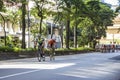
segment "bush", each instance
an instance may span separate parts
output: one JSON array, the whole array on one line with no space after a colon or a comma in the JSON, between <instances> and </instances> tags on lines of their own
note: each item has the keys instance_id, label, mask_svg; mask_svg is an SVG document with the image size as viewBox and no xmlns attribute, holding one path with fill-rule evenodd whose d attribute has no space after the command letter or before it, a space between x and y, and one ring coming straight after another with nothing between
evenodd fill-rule
<instances>
[{"instance_id":1,"label":"bush","mask_svg":"<svg viewBox=\"0 0 120 80\"><path fill-rule=\"evenodd\" d=\"M9 52L22 54L27 55L32 55L36 53L37 49L31 48L22 49L20 48L15 47L11 48L13 47L4 46L2 47L0 47L0 51L3 52ZM78 47L80 48L69 48L71 49L64 48L60 48L55 50L56 54L59 53L57 54L62 55L71 53L75 54L73 53L83 53L92 51L95 49L83 47ZM49 49L45 49L45 53L48 54L49 54Z\"/></svg>"},{"instance_id":2,"label":"bush","mask_svg":"<svg viewBox=\"0 0 120 80\"><path fill-rule=\"evenodd\" d=\"M17 52L17 53L21 51L21 48L13 47L13 52Z\"/></svg>"},{"instance_id":3,"label":"bush","mask_svg":"<svg viewBox=\"0 0 120 80\"><path fill-rule=\"evenodd\" d=\"M13 48L6 46L2 46L1 48L0 46L0 51L3 52L13 52L15 50Z\"/></svg>"},{"instance_id":4,"label":"bush","mask_svg":"<svg viewBox=\"0 0 120 80\"><path fill-rule=\"evenodd\" d=\"M91 48L84 47L80 47L78 48L71 48L69 49L65 48L61 48L55 50L57 51L93 51L95 49Z\"/></svg>"}]
</instances>

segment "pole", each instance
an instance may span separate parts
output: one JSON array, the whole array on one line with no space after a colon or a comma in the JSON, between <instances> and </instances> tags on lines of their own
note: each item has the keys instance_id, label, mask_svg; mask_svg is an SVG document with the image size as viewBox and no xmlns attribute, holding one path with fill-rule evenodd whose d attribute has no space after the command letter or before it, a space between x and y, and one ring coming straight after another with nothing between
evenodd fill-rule
<instances>
[{"instance_id":1,"label":"pole","mask_svg":"<svg viewBox=\"0 0 120 80\"><path fill-rule=\"evenodd\" d=\"M52 26L52 21L51 24L51 40L52 38L52 32L53 34L52 29L53 31Z\"/></svg>"}]
</instances>

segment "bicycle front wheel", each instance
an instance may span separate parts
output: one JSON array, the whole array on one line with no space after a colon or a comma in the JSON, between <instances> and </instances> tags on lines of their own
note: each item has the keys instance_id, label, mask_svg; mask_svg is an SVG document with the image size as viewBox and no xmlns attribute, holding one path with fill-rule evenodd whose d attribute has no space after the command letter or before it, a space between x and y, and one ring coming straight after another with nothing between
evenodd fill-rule
<instances>
[{"instance_id":1,"label":"bicycle front wheel","mask_svg":"<svg viewBox=\"0 0 120 80\"><path fill-rule=\"evenodd\" d=\"M38 50L37 57L38 61L41 62L41 55L39 51Z\"/></svg>"}]
</instances>

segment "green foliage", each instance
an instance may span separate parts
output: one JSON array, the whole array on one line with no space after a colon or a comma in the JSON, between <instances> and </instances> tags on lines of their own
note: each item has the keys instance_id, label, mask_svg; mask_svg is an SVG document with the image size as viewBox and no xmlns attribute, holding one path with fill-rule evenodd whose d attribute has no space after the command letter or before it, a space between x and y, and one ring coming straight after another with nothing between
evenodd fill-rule
<instances>
[{"instance_id":1,"label":"green foliage","mask_svg":"<svg viewBox=\"0 0 120 80\"><path fill-rule=\"evenodd\" d=\"M100 2L100 0L56 0L57 5L49 0L32 0L37 3L35 4L37 5L32 8L31 9L30 13L37 21L39 18L43 18L43 19L47 18L48 20L52 17L50 17L51 14L53 19L54 17L55 23L57 23L65 27L66 30L63 33L66 39L66 43L70 43L70 45L71 46L73 46L73 40L69 42L69 37L72 37L72 39L74 35L69 35L74 33L72 32L77 32L77 36L76 37L78 42L77 42L79 46L83 46L87 45L87 44L95 41L96 40L96 36L103 37L101 36L105 36L106 32L106 26L112 23L112 21L115 16L114 12L113 11L110 7L109 5L105 4ZM22 27L23 33L22 32L23 37L22 42L22 48L25 48L25 31L26 27L25 23L26 7L28 1L26 0L7 0L8 2L12 2L17 3L22 2L22 11L17 11L18 12L13 13L9 11L6 12L8 12L10 21L13 23L13 27L18 27L17 23L19 21L23 23L21 27ZM45 24L41 22L41 25L38 25L40 24L34 21L35 22L31 21L31 34L32 32L34 36L35 35L39 32L39 29L42 30L42 33L40 34L44 35L47 33L47 29L46 25L42 25ZM7 43L9 46L12 45L12 47L16 46L18 47L19 45L17 44L21 42L20 41L12 42L13 41L13 37L12 39L7 37ZM45 7L47 5L51 5L52 7L57 6L57 10L55 12L50 6L49 9ZM3 0L0 0L0 10L2 10L3 6ZM75 26L77 31L73 31L73 30ZM116 10L119 11L120 7ZM41 26L42 29L39 28L39 26ZM71 27L71 32L69 28L69 27ZM3 42L1 40L1 46ZM23 49L23 51L27 51L25 50ZM22 12L24 13L22 14L21 12ZM68 46L69 46L69 45L65 44ZM8 19L7 17L6 19ZM20 24L21 26L21 23Z\"/></svg>"},{"instance_id":2,"label":"green foliage","mask_svg":"<svg viewBox=\"0 0 120 80\"><path fill-rule=\"evenodd\" d=\"M21 50L21 48L13 47L13 52L20 52Z\"/></svg>"},{"instance_id":3,"label":"green foliage","mask_svg":"<svg viewBox=\"0 0 120 80\"><path fill-rule=\"evenodd\" d=\"M71 48L69 49L65 48L61 48L55 50L57 51L90 51L95 50L93 48L83 47L79 47L77 48Z\"/></svg>"},{"instance_id":4,"label":"green foliage","mask_svg":"<svg viewBox=\"0 0 120 80\"><path fill-rule=\"evenodd\" d=\"M0 0L0 12L2 10L3 6L3 2L4 1Z\"/></svg>"},{"instance_id":5,"label":"green foliage","mask_svg":"<svg viewBox=\"0 0 120 80\"><path fill-rule=\"evenodd\" d=\"M3 46L0 47L0 52L13 52L17 53L22 52L30 52L37 51L33 48L28 48L24 49L16 47Z\"/></svg>"},{"instance_id":6,"label":"green foliage","mask_svg":"<svg viewBox=\"0 0 120 80\"><path fill-rule=\"evenodd\" d=\"M14 49L8 46L2 46L1 48L0 46L0 51L3 52L13 52L14 50Z\"/></svg>"},{"instance_id":7,"label":"green foliage","mask_svg":"<svg viewBox=\"0 0 120 80\"><path fill-rule=\"evenodd\" d=\"M17 53L22 52L20 53L25 52L26 52L26 54L30 52L33 52L37 50L33 48L27 48L25 49L14 47L13 48L8 46L3 46L1 47L0 48L0 52L13 52ZM59 48L54 51L89 51L90 49L90 51L94 49L85 47L80 47L78 48L69 48L71 49L63 48ZM49 49L45 49L45 51L49 51Z\"/></svg>"},{"instance_id":8,"label":"green foliage","mask_svg":"<svg viewBox=\"0 0 120 80\"><path fill-rule=\"evenodd\" d=\"M0 39L0 46L3 46L4 44L4 40L2 39Z\"/></svg>"},{"instance_id":9,"label":"green foliage","mask_svg":"<svg viewBox=\"0 0 120 80\"><path fill-rule=\"evenodd\" d=\"M0 52L13 52L17 53L21 51L21 48L13 47L5 46L1 46L0 48Z\"/></svg>"},{"instance_id":10,"label":"green foliage","mask_svg":"<svg viewBox=\"0 0 120 80\"><path fill-rule=\"evenodd\" d=\"M33 51L37 51L33 48L26 48L25 51L29 52Z\"/></svg>"}]
</instances>

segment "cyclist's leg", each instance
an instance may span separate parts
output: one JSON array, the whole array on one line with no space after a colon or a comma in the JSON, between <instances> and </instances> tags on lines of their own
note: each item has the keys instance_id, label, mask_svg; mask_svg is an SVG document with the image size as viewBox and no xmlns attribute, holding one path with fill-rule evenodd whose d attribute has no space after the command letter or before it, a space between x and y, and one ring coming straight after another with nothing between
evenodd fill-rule
<instances>
[{"instance_id":1,"label":"cyclist's leg","mask_svg":"<svg viewBox=\"0 0 120 80\"><path fill-rule=\"evenodd\" d=\"M54 60L54 49L55 48L51 47L50 52L50 60Z\"/></svg>"},{"instance_id":2,"label":"cyclist's leg","mask_svg":"<svg viewBox=\"0 0 120 80\"><path fill-rule=\"evenodd\" d=\"M50 48L50 53L49 51L50 58L50 62L52 59L52 48Z\"/></svg>"},{"instance_id":3,"label":"cyclist's leg","mask_svg":"<svg viewBox=\"0 0 120 80\"><path fill-rule=\"evenodd\" d=\"M53 60L55 60L55 48L53 48Z\"/></svg>"},{"instance_id":4,"label":"cyclist's leg","mask_svg":"<svg viewBox=\"0 0 120 80\"><path fill-rule=\"evenodd\" d=\"M56 48L52 47L52 59L55 60L55 49Z\"/></svg>"}]
</instances>

